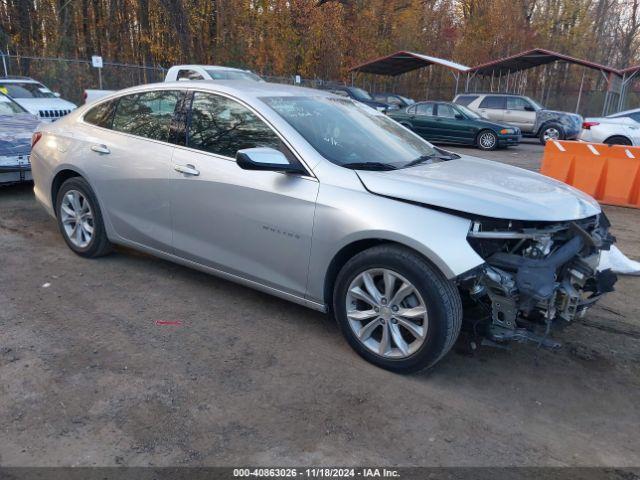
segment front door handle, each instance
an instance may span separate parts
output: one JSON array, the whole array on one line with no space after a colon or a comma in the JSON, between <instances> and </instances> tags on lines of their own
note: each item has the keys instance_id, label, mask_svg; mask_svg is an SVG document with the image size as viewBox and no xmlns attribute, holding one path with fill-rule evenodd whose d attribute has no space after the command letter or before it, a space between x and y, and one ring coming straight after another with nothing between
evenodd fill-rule
<instances>
[{"instance_id":1,"label":"front door handle","mask_svg":"<svg viewBox=\"0 0 640 480\"><path fill-rule=\"evenodd\" d=\"M194 176L197 176L201 173L192 165L188 164L186 165L174 165L174 170L180 173L181 173Z\"/></svg>"},{"instance_id":2,"label":"front door handle","mask_svg":"<svg viewBox=\"0 0 640 480\"><path fill-rule=\"evenodd\" d=\"M92 151L102 154L110 154L110 150L109 149L106 145L102 144L98 145L92 145L91 148Z\"/></svg>"}]
</instances>

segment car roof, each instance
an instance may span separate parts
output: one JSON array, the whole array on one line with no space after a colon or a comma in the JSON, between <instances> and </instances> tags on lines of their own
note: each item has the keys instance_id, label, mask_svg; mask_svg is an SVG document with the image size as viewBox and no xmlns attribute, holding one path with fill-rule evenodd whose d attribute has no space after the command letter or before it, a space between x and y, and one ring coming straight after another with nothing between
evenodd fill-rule
<instances>
[{"instance_id":1,"label":"car roof","mask_svg":"<svg viewBox=\"0 0 640 480\"><path fill-rule=\"evenodd\" d=\"M611 118L622 117L635 113L639 113L640 112L640 108L635 108L637 109L633 109L615 113L607 116L607 118Z\"/></svg>"},{"instance_id":2,"label":"car roof","mask_svg":"<svg viewBox=\"0 0 640 480\"><path fill-rule=\"evenodd\" d=\"M184 65L176 65L171 67L171 69L189 69L200 68L209 70L226 71L247 72L247 70L231 67L215 65L190 64L189 64Z\"/></svg>"},{"instance_id":3,"label":"car roof","mask_svg":"<svg viewBox=\"0 0 640 480\"><path fill-rule=\"evenodd\" d=\"M521 97L525 97L530 98L525 95L518 94L514 93L510 93L488 92L464 92L466 93L461 93L456 95L456 98L462 96L485 96L489 95L494 96L506 96Z\"/></svg>"},{"instance_id":4,"label":"car roof","mask_svg":"<svg viewBox=\"0 0 640 480\"><path fill-rule=\"evenodd\" d=\"M6 77L0 77L0 82L9 83L35 83L39 84L41 82L39 82L34 79L29 77L8 76Z\"/></svg>"},{"instance_id":5,"label":"car roof","mask_svg":"<svg viewBox=\"0 0 640 480\"><path fill-rule=\"evenodd\" d=\"M329 92L310 88L274 83L249 81L249 80L184 80L180 81L156 83L133 87L116 92L108 98L114 98L126 93L133 93L142 91L162 89L189 89L206 90L214 92L225 93L240 98L255 98L275 96L304 96L308 97L315 96L334 96Z\"/></svg>"}]
</instances>

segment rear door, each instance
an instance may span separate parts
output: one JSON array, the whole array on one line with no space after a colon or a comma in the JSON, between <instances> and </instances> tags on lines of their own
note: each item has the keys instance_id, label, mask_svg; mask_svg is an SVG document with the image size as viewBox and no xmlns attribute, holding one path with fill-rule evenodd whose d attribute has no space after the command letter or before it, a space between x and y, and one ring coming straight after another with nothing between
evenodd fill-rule
<instances>
[{"instance_id":1,"label":"rear door","mask_svg":"<svg viewBox=\"0 0 640 480\"><path fill-rule=\"evenodd\" d=\"M536 120L536 112L532 104L526 99L519 97L506 97L506 106L507 106L504 117L504 121L509 124L517 126L526 132L531 132L534 128Z\"/></svg>"},{"instance_id":2,"label":"rear door","mask_svg":"<svg viewBox=\"0 0 640 480\"><path fill-rule=\"evenodd\" d=\"M435 104L432 102L423 102L410 107L412 113L412 123L416 132L424 138L428 140L432 140L437 139L438 131L435 116Z\"/></svg>"},{"instance_id":3,"label":"rear door","mask_svg":"<svg viewBox=\"0 0 640 480\"><path fill-rule=\"evenodd\" d=\"M89 111L85 118L87 133L83 135L85 139L82 155L86 158L85 167L102 207L116 234L126 240L167 252L171 250L171 220L168 190L168 178L174 146L169 143L170 129L175 110L184 92L177 90L155 90L123 96L112 102L105 102L106 109L101 113L97 107Z\"/></svg>"},{"instance_id":4,"label":"rear door","mask_svg":"<svg viewBox=\"0 0 640 480\"><path fill-rule=\"evenodd\" d=\"M171 173L170 193L174 232L173 236L176 255L193 261L297 296L305 295L315 205L319 183L311 176L291 175L268 171L250 171L241 169L235 162L236 152L241 149L256 147L270 147L278 149L294 162L299 161L276 132L249 107L235 99L213 93L195 91L193 95L187 133L187 145L176 147Z\"/></svg>"},{"instance_id":5,"label":"rear door","mask_svg":"<svg viewBox=\"0 0 640 480\"><path fill-rule=\"evenodd\" d=\"M478 111L481 115L490 120L499 122L504 121L504 114L506 107L506 97L497 95L486 95L481 101L478 108Z\"/></svg>"}]
</instances>

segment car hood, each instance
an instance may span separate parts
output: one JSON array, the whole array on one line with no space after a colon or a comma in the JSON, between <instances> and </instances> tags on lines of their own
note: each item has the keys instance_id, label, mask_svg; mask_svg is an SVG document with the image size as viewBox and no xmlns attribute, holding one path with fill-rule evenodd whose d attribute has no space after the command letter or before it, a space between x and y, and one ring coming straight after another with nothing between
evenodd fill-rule
<instances>
[{"instance_id":1,"label":"car hood","mask_svg":"<svg viewBox=\"0 0 640 480\"><path fill-rule=\"evenodd\" d=\"M76 108L76 105L68 101L58 98L18 98L13 99L24 108L35 115L38 115L40 110L72 110Z\"/></svg>"},{"instance_id":2,"label":"car hood","mask_svg":"<svg viewBox=\"0 0 640 480\"><path fill-rule=\"evenodd\" d=\"M8 156L25 155L29 153L31 148L31 137L37 126L40 122L38 118L28 113L13 115L0 115L0 156Z\"/></svg>"},{"instance_id":3,"label":"car hood","mask_svg":"<svg viewBox=\"0 0 640 480\"><path fill-rule=\"evenodd\" d=\"M459 159L392 171L356 171L366 189L373 193L394 198L481 216L504 219L532 221L561 221L585 218L601 212L598 203L587 195L563 183L537 173L491 161L466 156Z\"/></svg>"}]
</instances>

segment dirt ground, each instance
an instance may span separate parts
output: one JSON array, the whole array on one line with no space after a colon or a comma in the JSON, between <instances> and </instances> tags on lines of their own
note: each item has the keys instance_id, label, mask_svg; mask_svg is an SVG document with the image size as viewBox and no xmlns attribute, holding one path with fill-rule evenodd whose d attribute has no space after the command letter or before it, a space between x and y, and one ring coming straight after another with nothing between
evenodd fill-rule
<instances>
[{"instance_id":1,"label":"dirt ground","mask_svg":"<svg viewBox=\"0 0 640 480\"><path fill-rule=\"evenodd\" d=\"M640 278L621 277L616 290L589 313L585 319L557 335L566 347L554 352L517 344L510 350L482 349L473 356L452 352L431 372L402 377L376 368L354 354L331 321L319 313L195 271L125 249L98 260L81 259L66 247L52 219L35 203L30 185L0 188L0 466L179 465L291 465L502 466L525 465L564 466L640 466ZM640 260L640 210L606 207L622 252ZM533 143L492 154L494 158L535 169L542 149ZM181 321L179 326L157 325L156 321ZM472 149L456 149L478 155Z\"/></svg>"}]
</instances>

